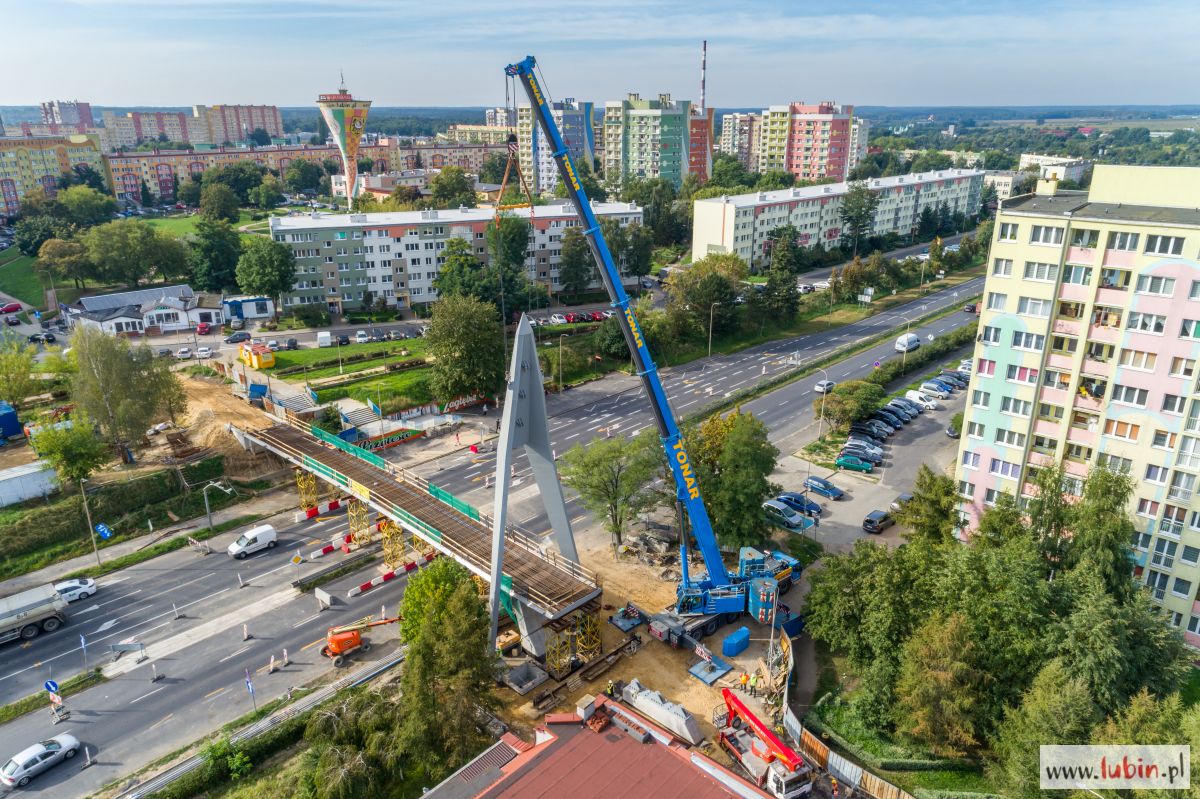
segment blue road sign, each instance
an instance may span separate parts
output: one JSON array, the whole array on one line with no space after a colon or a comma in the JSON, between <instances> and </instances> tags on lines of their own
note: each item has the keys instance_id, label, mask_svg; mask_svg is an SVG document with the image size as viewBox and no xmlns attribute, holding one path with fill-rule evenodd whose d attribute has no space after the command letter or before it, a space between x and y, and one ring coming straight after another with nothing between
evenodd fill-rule
<instances>
[{"instance_id":1,"label":"blue road sign","mask_svg":"<svg viewBox=\"0 0 1200 799\"><path fill-rule=\"evenodd\" d=\"M59 693L59 687L58 683L52 680L47 680L44 684L44 688L51 693Z\"/></svg>"},{"instance_id":2,"label":"blue road sign","mask_svg":"<svg viewBox=\"0 0 1200 799\"><path fill-rule=\"evenodd\" d=\"M34 315L35 319L39 319L40 321L41 316L41 312L38 310L34 310Z\"/></svg>"},{"instance_id":3,"label":"blue road sign","mask_svg":"<svg viewBox=\"0 0 1200 799\"><path fill-rule=\"evenodd\" d=\"M247 668L245 672L245 681L247 689L249 694L253 696L254 692L254 687Z\"/></svg>"},{"instance_id":4,"label":"blue road sign","mask_svg":"<svg viewBox=\"0 0 1200 799\"><path fill-rule=\"evenodd\" d=\"M112 534L111 530L107 525L100 523L95 525L96 532L104 539L110 538Z\"/></svg>"},{"instance_id":5,"label":"blue road sign","mask_svg":"<svg viewBox=\"0 0 1200 799\"><path fill-rule=\"evenodd\" d=\"M881 367L881 361L877 360L873 363L873 367L877 369Z\"/></svg>"}]
</instances>

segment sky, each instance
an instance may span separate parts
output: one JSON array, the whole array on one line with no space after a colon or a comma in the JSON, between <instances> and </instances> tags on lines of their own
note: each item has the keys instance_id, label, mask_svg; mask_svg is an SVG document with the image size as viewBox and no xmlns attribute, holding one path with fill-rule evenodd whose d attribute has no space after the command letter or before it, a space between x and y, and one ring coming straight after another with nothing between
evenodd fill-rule
<instances>
[{"instance_id":1,"label":"sky","mask_svg":"<svg viewBox=\"0 0 1200 799\"><path fill-rule=\"evenodd\" d=\"M986 2L958 0L545 0L442 0L97 0L0 0L0 105L28 105L51 99L78 99L101 105L185 106L194 104L249 103L302 106L337 88L339 69L352 93L382 106L504 105L504 64L535 54L552 97L604 101L634 93L699 100L700 40L708 39L708 106L729 108L829 99L856 105L1194 104L1200 59L1194 33L1200 29L1200 3L1175 0L1021 0Z\"/></svg>"}]
</instances>

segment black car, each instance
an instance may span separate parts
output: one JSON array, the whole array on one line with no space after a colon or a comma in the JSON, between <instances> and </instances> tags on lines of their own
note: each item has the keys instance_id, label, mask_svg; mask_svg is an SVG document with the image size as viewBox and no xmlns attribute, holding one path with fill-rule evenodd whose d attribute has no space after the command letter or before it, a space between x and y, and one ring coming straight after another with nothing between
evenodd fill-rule
<instances>
[{"instance_id":1,"label":"black car","mask_svg":"<svg viewBox=\"0 0 1200 799\"><path fill-rule=\"evenodd\" d=\"M872 510L865 518L862 524L863 530L868 533L879 534L888 528L894 525L894 520L888 512L877 510Z\"/></svg>"},{"instance_id":2,"label":"black car","mask_svg":"<svg viewBox=\"0 0 1200 799\"><path fill-rule=\"evenodd\" d=\"M350 339L348 335L344 334L338 334L336 337L336 343L340 346L346 346L350 344Z\"/></svg>"},{"instance_id":3,"label":"black car","mask_svg":"<svg viewBox=\"0 0 1200 799\"><path fill-rule=\"evenodd\" d=\"M251 335L245 331L237 331L224 339L225 344L235 344L247 341L251 339Z\"/></svg>"},{"instance_id":4,"label":"black car","mask_svg":"<svg viewBox=\"0 0 1200 799\"><path fill-rule=\"evenodd\" d=\"M5 323L10 326L16 326L21 324L19 318L14 315L10 315L5 318Z\"/></svg>"},{"instance_id":5,"label":"black car","mask_svg":"<svg viewBox=\"0 0 1200 799\"><path fill-rule=\"evenodd\" d=\"M887 409L879 408L873 416L880 419L895 429L899 429L908 421L900 418L898 414L892 412Z\"/></svg>"},{"instance_id":6,"label":"black car","mask_svg":"<svg viewBox=\"0 0 1200 799\"><path fill-rule=\"evenodd\" d=\"M886 431L880 425L863 422L859 422L851 425L850 432L867 436L882 443L887 437Z\"/></svg>"},{"instance_id":7,"label":"black car","mask_svg":"<svg viewBox=\"0 0 1200 799\"><path fill-rule=\"evenodd\" d=\"M298 340L294 338L290 338L286 340L285 347L288 350L298 350Z\"/></svg>"},{"instance_id":8,"label":"black car","mask_svg":"<svg viewBox=\"0 0 1200 799\"><path fill-rule=\"evenodd\" d=\"M861 447L852 445L848 443L840 450L839 455L852 455L870 463L874 466L881 466L884 458L880 455Z\"/></svg>"},{"instance_id":9,"label":"black car","mask_svg":"<svg viewBox=\"0 0 1200 799\"><path fill-rule=\"evenodd\" d=\"M956 373L947 371L942 371L934 378L945 382L949 382L961 389L967 387L967 381L963 380L963 378Z\"/></svg>"},{"instance_id":10,"label":"black car","mask_svg":"<svg viewBox=\"0 0 1200 799\"><path fill-rule=\"evenodd\" d=\"M858 442L866 444L871 447L880 448L884 447L884 442L871 435L864 433L851 430L848 436L847 440L851 442Z\"/></svg>"},{"instance_id":11,"label":"black car","mask_svg":"<svg viewBox=\"0 0 1200 799\"><path fill-rule=\"evenodd\" d=\"M157 357L166 358L173 357L174 354L172 350L168 348L159 348L156 352Z\"/></svg>"},{"instance_id":12,"label":"black car","mask_svg":"<svg viewBox=\"0 0 1200 799\"><path fill-rule=\"evenodd\" d=\"M977 313L977 306L974 304L966 304L963 309L964 312L973 314Z\"/></svg>"},{"instance_id":13,"label":"black car","mask_svg":"<svg viewBox=\"0 0 1200 799\"><path fill-rule=\"evenodd\" d=\"M945 429L945 432L948 437L952 439L959 439L961 434L959 429L956 428L952 421Z\"/></svg>"},{"instance_id":14,"label":"black car","mask_svg":"<svg viewBox=\"0 0 1200 799\"><path fill-rule=\"evenodd\" d=\"M889 437L895 433L895 428L880 419L869 418L857 424L865 428L873 436L881 439ZM853 427L850 429L857 432L859 428Z\"/></svg>"},{"instance_id":15,"label":"black car","mask_svg":"<svg viewBox=\"0 0 1200 799\"><path fill-rule=\"evenodd\" d=\"M911 421L916 418L917 413L894 402L889 402L883 409L898 416L905 421Z\"/></svg>"}]
</instances>

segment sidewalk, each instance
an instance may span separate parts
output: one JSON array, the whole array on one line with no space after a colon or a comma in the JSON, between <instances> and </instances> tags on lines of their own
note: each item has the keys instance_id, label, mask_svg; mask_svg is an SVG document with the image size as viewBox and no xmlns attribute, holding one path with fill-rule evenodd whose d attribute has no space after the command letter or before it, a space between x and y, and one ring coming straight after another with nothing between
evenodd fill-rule
<instances>
[{"instance_id":1,"label":"sidewalk","mask_svg":"<svg viewBox=\"0 0 1200 799\"><path fill-rule=\"evenodd\" d=\"M214 525L250 514L263 514L267 521L273 516L287 513L289 525L292 513L298 509L298 500L293 490L280 488L271 490L249 501L212 512ZM157 531L119 542L99 550L101 563L135 552L153 544L190 534L207 526L207 518L203 516L175 524ZM0 594L6 594L57 581L66 575L78 570L96 566L95 554L88 554L56 563L38 570L0 582Z\"/></svg>"}]
</instances>

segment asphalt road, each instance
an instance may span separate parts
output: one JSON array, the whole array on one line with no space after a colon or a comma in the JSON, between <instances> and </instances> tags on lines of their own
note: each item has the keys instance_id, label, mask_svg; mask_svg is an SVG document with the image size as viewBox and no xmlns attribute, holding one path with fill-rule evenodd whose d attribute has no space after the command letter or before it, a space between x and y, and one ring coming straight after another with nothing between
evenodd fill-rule
<instances>
[{"instance_id":1,"label":"asphalt road","mask_svg":"<svg viewBox=\"0 0 1200 799\"><path fill-rule=\"evenodd\" d=\"M355 598L346 599L346 590L376 573L376 569L342 578L326 586L338 603L320 614L311 595L299 595L288 585L295 567L288 563L289 551L277 548L270 554L243 560L255 576L277 568L285 580L256 579L239 591L235 579L231 590L189 607L186 618L176 621L167 615L168 629L157 631L141 640L159 642L160 651L145 664L136 664L129 653L108 667L119 671L110 681L65 700L72 717L55 726L47 710L40 710L0 727L0 758L5 758L33 742L61 733L70 733L90 748L95 765L83 770L81 756L36 778L22 791L53 797L83 796L112 781L121 778L253 709L245 674L250 673L257 703L261 705L333 668L319 652L327 628L378 613L385 603L390 614L395 613L407 580L401 576ZM369 653L355 653L348 668L388 656L399 642L395 627L384 627L367 634L375 645ZM281 663L283 650L287 648L291 665L267 674L272 654ZM74 623L63 630L68 637L79 626ZM162 678L152 683L152 663ZM252 637L243 641L243 620ZM214 554L204 560L228 559L226 555Z\"/></svg>"}]
</instances>

